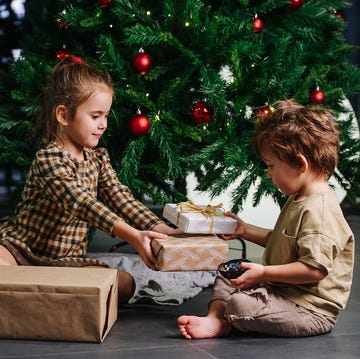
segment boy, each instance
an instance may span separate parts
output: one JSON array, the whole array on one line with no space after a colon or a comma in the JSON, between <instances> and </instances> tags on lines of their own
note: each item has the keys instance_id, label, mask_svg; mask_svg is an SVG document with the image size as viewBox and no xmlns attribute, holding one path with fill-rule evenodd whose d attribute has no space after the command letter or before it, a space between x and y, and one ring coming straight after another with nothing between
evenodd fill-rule
<instances>
[{"instance_id":1,"label":"boy","mask_svg":"<svg viewBox=\"0 0 360 359\"><path fill-rule=\"evenodd\" d=\"M257 227L244 222L234 214L226 213L238 221L237 231L232 235L221 235L224 240L240 237L265 247L262 264L250 263L242 263L241 267L247 270L239 277L229 281L219 276L215 280L213 293L207 317L182 316L177 319L180 332L186 339L225 336L234 328L242 332L281 336L296 337L318 335L332 331L340 310L344 309L349 296L352 279L354 256L354 236L344 218L335 194L327 181L333 173L338 160L339 134L332 114L325 110L305 108L294 100L280 101L275 111L266 117L259 119L253 138L253 146L267 166L267 175L278 189L288 197L273 230Z\"/></svg>"}]
</instances>

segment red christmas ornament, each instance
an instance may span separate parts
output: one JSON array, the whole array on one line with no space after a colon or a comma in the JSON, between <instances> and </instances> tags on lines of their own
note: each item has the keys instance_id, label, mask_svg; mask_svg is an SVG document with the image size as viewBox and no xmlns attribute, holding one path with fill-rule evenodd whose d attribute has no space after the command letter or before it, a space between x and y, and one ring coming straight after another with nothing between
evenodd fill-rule
<instances>
[{"instance_id":1,"label":"red christmas ornament","mask_svg":"<svg viewBox=\"0 0 360 359\"><path fill-rule=\"evenodd\" d=\"M152 61L150 56L143 51L145 50L140 49L139 53L135 56L132 62L132 66L136 72L137 72L141 75L145 75L150 69L152 64Z\"/></svg>"},{"instance_id":2,"label":"red christmas ornament","mask_svg":"<svg viewBox=\"0 0 360 359\"><path fill-rule=\"evenodd\" d=\"M77 56L73 56L71 60L71 62L78 63L83 63L83 62L82 58Z\"/></svg>"},{"instance_id":3,"label":"red christmas ornament","mask_svg":"<svg viewBox=\"0 0 360 359\"><path fill-rule=\"evenodd\" d=\"M64 48L62 49L58 51L57 50L56 56L57 60L62 60L62 59L70 56L70 54L68 50Z\"/></svg>"},{"instance_id":4,"label":"red christmas ornament","mask_svg":"<svg viewBox=\"0 0 360 359\"><path fill-rule=\"evenodd\" d=\"M253 28L254 32L259 33L257 32L261 32L264 26L263 21L257 17L255 17L253 23Z\"/></svg>"},{"instance_id":5,"label":"red christmas ornament","mask_svg":"<svg viewBox=\"0 0 360 359\"><path fill-rule=\"evenodd\" d=\"M101 8L105 8L109 6L112 1L113 0L98 0L98 3Z\"/></svg>"},{"instance_id":6,"label":"red christmas ornament","mask_svg":"<svg viewBox=\"0 0 360 359\"><path fill-rule=\"evenodd\" d=\"M192 115L196 123L201 124L210 122L212 118L213 112L210 106L202 101L197 101L192 107Z\"/></svg>"},{"instance_id":7,"label":"red christmas ornament","mask_svg":"<svg viewBox=\"0 0 360 359\"><path fill-rule=\"evenodd\" d=\"M59 28L62 29L67 30L69 29L69 25L66 23L65 23L61 17L60 17L56 19L56 22Z\"/></svg>"},{"instance_id":8,"label":"red christmas ornament","mask_svg":"<svg viewBox=\"0 0 360 359\"><path fill-rule=\"evenodd\" d=\"M259 108L258 108L256 112L257 116L266 116L270 114L271 110L269 106L267 105L263 106Z\"/></svg>"},{"instance_id":9,"label":"red christmas ornament","mask_svg":"<svg viewBox=\"0 0 360 359\"><path fill-rule=\"evenodd\" d=\"M292 1L288 3L288 7L293 10L295 10L301 8L304 4L305 1L303 0L292 0Z\"/></svg>"},{"instance_id":10,"label":"red christmas ornament","mask_svg":"<svg viewBox=\"0 0 360 359\"><path fill-rule=\"evenodd\" d=\"M336 17L338 17L340 20L345 21L344 18L343 14L338 10L337 9L334 13Z\"/></svg>"},{"instance_id":11,"label":"red christmas ornament","mask_svg":"<svg viewBox=\"0 0 360 359\"><path fill-rule=\"evenodd\" d=\"M149 130L150 126L150 122L148 118L144 115L138 112L132 116L129 122L129 128L132 134L136 136L141 136L146 134Z\"/></svg>"},{"instance_id":12,"label":"red christmas ornament","mask_svg":"<svg viewBox=\"0 0 360 359\"><path fill-rule=\"evenodd\" d=\"M325 95L324 92L319 89L317 89L311 93L309 97L310 101L315 104L320 104L324 103L325 99Z\"/></svg>"}]
</instances>

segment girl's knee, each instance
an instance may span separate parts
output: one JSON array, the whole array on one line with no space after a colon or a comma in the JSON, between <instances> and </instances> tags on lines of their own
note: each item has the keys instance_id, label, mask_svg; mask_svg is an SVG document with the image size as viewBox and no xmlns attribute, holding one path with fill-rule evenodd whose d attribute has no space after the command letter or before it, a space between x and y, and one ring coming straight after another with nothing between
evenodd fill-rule
<instances>
[{"instance_id":1,"label":"girl's knee","mask_svg":"<svg viewBox=\"0 0 360 359\"><path fill-rule=\"evenodd\" d=\"M17 265L17 263L15 259L8 249L7 250L4 246L0 245L0 265Z\"/></svg>"},{"instance_id":2,"label":"girl's knee","mask_svg":"<svg viewBox=\"0 0 360 359\"><path fill-rule=\"evenodd\" d=\"M123 271L119 270L118 273L118 287L119 303L127 303L132 296L134 295L135 289L135 281L133 277L130 273Z\"/></svg>"}]
</instances>

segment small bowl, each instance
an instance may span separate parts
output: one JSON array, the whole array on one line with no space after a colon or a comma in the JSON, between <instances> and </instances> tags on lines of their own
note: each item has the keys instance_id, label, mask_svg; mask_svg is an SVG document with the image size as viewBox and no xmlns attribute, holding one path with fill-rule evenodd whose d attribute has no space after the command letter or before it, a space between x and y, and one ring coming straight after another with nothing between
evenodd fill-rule
<instances>
[{"instance_id":1,"label":"small bowl","mask_svg":"<svg viewBox=\"0 0 360 359\"><path fill-rule=\"evenodd\" d=\"M245 259L233 259L226 262L222 263L218 266L218 270L219 272L224 278L229 279L234 279L238 277L243 274L246 270L247 269L241 268L239 267L241 262L250 262L249 260Z\"/></svg>"}]
</instances>

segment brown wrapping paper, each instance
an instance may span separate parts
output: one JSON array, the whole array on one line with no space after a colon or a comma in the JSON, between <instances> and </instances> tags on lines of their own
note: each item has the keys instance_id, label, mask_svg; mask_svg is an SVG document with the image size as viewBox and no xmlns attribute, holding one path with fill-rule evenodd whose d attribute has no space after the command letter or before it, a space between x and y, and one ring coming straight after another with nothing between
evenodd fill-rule
<instances>
[{"instance_id":1,"label":"brown wrapping paper","mask_svg":"<svg viewBox=\"0 0 360 359\"><path fill-rule=\"evenodd\" d=\"M154 253L158 260L159 264L158 269L162 271L180 271L203 270L216 270L218 265L228 259L229 246L226 242L214 235L190 235L186 234L184 235L168 236L168 239L153 239L151 244Z\"/></svg>"},{"instance_id":2,"label":"brown wrapping paper","mask_svg":"<svg viewBox=\"0 0 360 359\"><path fill-rule=\"evenodd\" d=\"M91 268L72 268L25 266L0 266L0 338L66 341L102 342L110 330L117 318L117 304L118 300L117 281L117 270L113 269Z\"/></svg>"}]
</instances>

